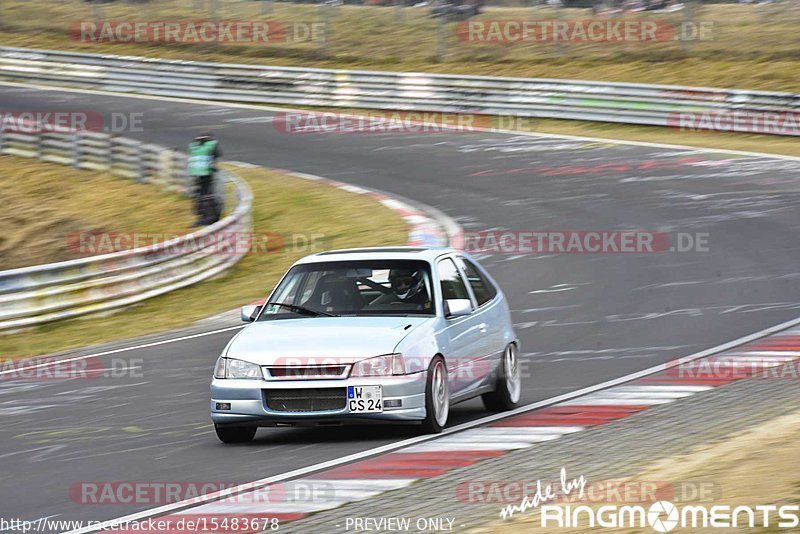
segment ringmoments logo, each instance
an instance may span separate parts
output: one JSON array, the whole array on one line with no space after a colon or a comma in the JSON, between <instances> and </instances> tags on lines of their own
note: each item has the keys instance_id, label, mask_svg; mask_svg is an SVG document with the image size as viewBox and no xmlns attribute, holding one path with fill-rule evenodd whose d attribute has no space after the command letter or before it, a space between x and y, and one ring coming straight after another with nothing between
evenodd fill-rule
<instances>
[{"instance_id":1,"label":"ringmoments logo","mask_svg":"<svg viewBox=\"0 0 800 534\"><path fill-rule=\"evenodd\" d=\"M541 507L540 526L547 529L560 528L643 528L649 527L654 531L660 533L670 532L676 528L711 529L749 528L792 529L800 525L800 505L763 505L747 506L715 505L711 506L699 505L687 505L679 507L669 501L658 501L647 507L640 505L617 506L613 505L599 507L546 505Z\"/></svg>"},{"instance_id":2,"label":"ringmoments logo","mask_svg":"<svg viewBox=\"0 0 800 534\"><path fill-rule=\"evenodd\" d=\"M500 517L506 519L518 513L539 509L539 526L550 531L561 528L579 529L610 528L649 529L659 533L670 532L679 527L698 529L737 528L792 529L800 526L800 505L731 505L717 504L709 505L689 504L678 506L669 500L660 500L648 505L631 504L594 506L588 505L554 504L560 497L569 496L578 501L583 500L588 481L584 475L571 479L567 478L566 469L562 467L559 481L542 483L540 479L517 504L505 505L500 512Z\"/></svg>"}]
</instances>

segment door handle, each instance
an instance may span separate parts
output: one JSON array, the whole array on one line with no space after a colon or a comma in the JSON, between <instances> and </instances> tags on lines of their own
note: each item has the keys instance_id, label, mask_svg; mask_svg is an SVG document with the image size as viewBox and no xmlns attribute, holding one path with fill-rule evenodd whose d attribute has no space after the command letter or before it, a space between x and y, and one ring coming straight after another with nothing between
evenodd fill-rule
<instances>
[{"instance_id":1,"label":"door handle","mask_svg":"<svg viewBox=\"0 0 800 534\"><path fill-rule=\"evenodd\" d=\"M485 323L481 323L479 326L479 329L481 333L486 333L488 329L486 324Z\"/></svg>"}]
</instances>

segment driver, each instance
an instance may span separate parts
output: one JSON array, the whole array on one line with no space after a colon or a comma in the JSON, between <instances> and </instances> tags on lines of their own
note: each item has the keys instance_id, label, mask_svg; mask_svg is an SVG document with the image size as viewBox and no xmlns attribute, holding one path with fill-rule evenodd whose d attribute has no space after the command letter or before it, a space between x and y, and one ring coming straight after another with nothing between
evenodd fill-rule
<instances>
[{"instance_id":1,"label":"driver","mask_svg":"<svg viewBox=\"0 0 800 534\"><path fill-rule=\"evenodd\" d=\"M393 302L397 302L407 304L413 304L423 307L429 307L430 303L422 274L420 271L411 269L391 269L389 275L389 280L392 291L392 293L386 296L391 298Z\"/></svg>"}]
</instances>

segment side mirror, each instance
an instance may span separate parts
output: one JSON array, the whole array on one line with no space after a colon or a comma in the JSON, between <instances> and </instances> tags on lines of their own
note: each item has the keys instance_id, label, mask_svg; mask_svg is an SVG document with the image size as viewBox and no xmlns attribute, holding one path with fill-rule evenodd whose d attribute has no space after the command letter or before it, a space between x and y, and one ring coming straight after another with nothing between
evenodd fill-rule
<instances>
[{"instance_id":1,"label":"side mirror","mask_svg":"<svg viewBox=\"0 0 800 534\"><path fill-rule=\"evenodd\" d=\"M444 301L444 313L446 318L454 318L469 315L472 311L472 305L470 299L448 299Z\"/></svg>"},{"instance_id":2,"label":"side mirror","mask_svg":"<svg viewBox=\"0 0 800 534\"><path fill-rule=\"evenodd\" d=\"M261 305L246 305L241 308L241 320L244 322L253 322L257 316L260 312L262 307Z\"/></svg>"}]
</instances>

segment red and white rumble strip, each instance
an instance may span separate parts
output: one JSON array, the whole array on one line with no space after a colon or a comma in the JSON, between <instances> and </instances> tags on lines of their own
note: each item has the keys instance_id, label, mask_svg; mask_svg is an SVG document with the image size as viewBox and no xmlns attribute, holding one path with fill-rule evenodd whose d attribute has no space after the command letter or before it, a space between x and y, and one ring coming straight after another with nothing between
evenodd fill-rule
<instances>
[{"instance_id":1,"label":"red and white rumble strip","mask_svg":"<svg viewBox=\"0 0 800 534\"><path fill-rule=\"evenodd\" d=\"M158 517L173 532L187 532L190 523L196 532L201 525L216 525L215 531L254 531L246 526L275 520L281 524L318 512L371 498L382 493L407 487L418 480L440 476L455 468L468 466L485 459L500 456L511 450L531 447L541 442L555 440L565 435L618 420L656 405L664 404L744 378L800 379L800 327L794 327L700 358L682 358L661 366L649 375L559 403L496 420L486 425L446 435L393 451L324 470L279 485L281 498L270 502L248 497L249 493L264 492L262 487ZM148 531L128 526L127 532Z\"/></svg>"}]
</instances>

